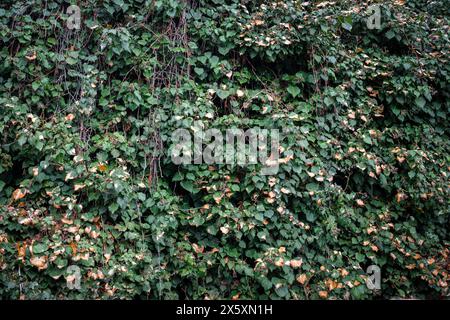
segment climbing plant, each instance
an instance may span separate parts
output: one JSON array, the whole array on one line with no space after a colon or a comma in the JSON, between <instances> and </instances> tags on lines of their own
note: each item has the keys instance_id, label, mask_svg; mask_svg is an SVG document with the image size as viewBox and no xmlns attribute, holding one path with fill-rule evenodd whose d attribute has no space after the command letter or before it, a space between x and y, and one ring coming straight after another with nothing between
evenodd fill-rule
<instances>
[{"instance_id":1,"label":"climbing plant","mask_svg":"<svg viewBox=\"0 0 450 320\"><path fill-rule=\"evenodd\" d=\"M449 112L449 8L445 1L347 1L127 0L31 1L1 0L0 15L0 299L370 299L400 297L441 298L449 295L449 177L450 173ZM279 170L270 176L261 173L261 164L175 164L171 157L173 131L180 128L194 131L213 128L223 131L233 127L278 129L280 133ZM381 270L381 288L374 290L366 285L368 267L375 265ZM376 11L380 25L370 28L367 21ZM79 25L74 17L79 8Z\"/></svg>"}]
</instances>

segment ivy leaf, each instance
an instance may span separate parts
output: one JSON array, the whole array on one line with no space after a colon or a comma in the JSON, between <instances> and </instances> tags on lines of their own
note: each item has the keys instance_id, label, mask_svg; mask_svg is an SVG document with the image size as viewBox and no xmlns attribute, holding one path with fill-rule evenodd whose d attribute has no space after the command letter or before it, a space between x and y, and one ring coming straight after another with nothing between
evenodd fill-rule
<instances>
[{"instance_id":1,"label":"ivy leaf","mask_svg":"<svg viewBox=\"0 0 450 320\"><path fill-rule=\"evenodd\" d=\"M390 31L386 32L385 36L387 37L385 38L391 39L395 37L395 31L394 33L391 29Z\"/></svg>"},{"instance_id":2,"label":"ivy leaf","mask_svg":"<svg viewBox=\"0 0 450 320\"><path fill-rule=\"evenodd\" d=\"M188 181L184 180L186 181L181 181L180 184L183 188L193 194L195 194L199 192L199 191L194 185L192 181Z\"/></svg>"},{"instance_id":3,"label":"ivy leaf","mask_svg":"<svg viewBox=\"0 0 450 320\"><path fill-rule=\"evenodd\" d=\"M342 23L342 26L345 30L350 31L352 30L352 25L349 23L346 22Z\"/></svg>"},{"instance_id":4,"label":"ivy leaf","mask_svg":"<svg viewBox=\"0 0 450 320\"><path fill-rule=\"evenodd\" d=\"M280 286L276 285L276 287L275 291L279 297L283 298L287 296L288 296L289 292L288 287L284 285Z\"/></svg>"},{"instance_id":5,"label":"ivy leaf","mask_svg":"<svg viewBox=\"0 0 450 320\"><path fill-rule=\"evenodd\" d=\"M425 97L424 99L421 95L420 97L416 98L415 101L416 106L417 106L421 109L423 109L426 103Z\"/></svg>"},{"instance_id":6,"label":"ivy leaf","mask_svg":"<svg viewBox=\"0 0 450 320\"><path fill-rule=\"evenodd\" d=\"M221 89L217 90L217 96L223 100L227 98L230 94L231 93L227 90L219 90Z\"/></svg>"},{"instance_id":7,"label":"ivy leaf","mask_svg":"<svg viewBox=\"0 0 450 320\"><path fill-rule=\"evenodd\" d=\"M78 60L71 57L66 57L65 61L68 63L66 64L73 65L77 64L78 61L76 61Z\"/></svg>"},{"instance_id":8,"label":"ivy leaf","mask_svg":"<svg viewBox=\"0 0 450 320\"><path fill-rule=\"evenodd\" d=\"M113 202L115 203L110 204L108 207L109 211L112 213L116 212L117 211L119 207L117 203Z\"/></svg>"},{"instance_id":9,"label":"ivy leaf","mask_svg":"<svg viewBox=\"0 0 450 320\"><path fill-rule=\"evenodd\" d=\"M300 90L297 86L292 86L292 85L288 87L287 90L294 98L298 96L299 95L301 91Z\"/></svg>"},{"instance_id":10,"label":"ivy leaf","mask_svg":"<svg viewBox=\"0 0 450 320\"><path fill-rule=\"evenodd\" d=\"M48 246L47 245L42 243L37 243L39 244L34 244L32 247L33 254L40 254L48 250Z\"/></svg>"},{"instance_id":11,"label":"ivy leaf","mask_svg":"<svg viewBox=\"0 0 450 320\"><path fill-rule=\"evenodd\" d=\"M204 74L204 69L199 67L195 67L194 70L196 74L200 76Z\"/></svg>"},{"instance_id":12,"label":"ivy leaf","mask_svg":"<svg viewBox=\"0 0 450 320\"><path fill-rule=\"evenodd\" d=\"M318 189L318 184L314 183L308 183L306 186L306 190L311 192L312 191L317 191Z\"/></svg>"}]
</instances>

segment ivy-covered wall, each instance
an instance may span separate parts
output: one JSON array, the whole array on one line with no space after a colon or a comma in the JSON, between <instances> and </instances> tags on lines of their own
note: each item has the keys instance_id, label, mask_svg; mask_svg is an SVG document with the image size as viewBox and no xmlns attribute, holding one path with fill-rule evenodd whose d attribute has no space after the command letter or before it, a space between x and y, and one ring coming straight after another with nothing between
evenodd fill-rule
<instances>
[{"instance_id":1,"label":"ivy-covered wall","mask_svg":"<svg viewBox=\"0 0 450 320\"><path fill-rule=\"evenodd\" d=\"M0 11L0 299L266 299L368 299L402 297L437 298L449 295L449 197L450 153L448 117L450 105L449 12L448 1L401 0L389 1L97 0L1 0ZM280 129L279 170L275 175L261 175L261 165L197 164L175 165L170 156L172 131L183 127L193 132L199 129L257 128ZM366 285L367 267L374 265L381 269L381 289L373 290ZM379 25L369 25L377 6ZM73 18L79 8L80 20Z\"/></svg>"}]
</instances>

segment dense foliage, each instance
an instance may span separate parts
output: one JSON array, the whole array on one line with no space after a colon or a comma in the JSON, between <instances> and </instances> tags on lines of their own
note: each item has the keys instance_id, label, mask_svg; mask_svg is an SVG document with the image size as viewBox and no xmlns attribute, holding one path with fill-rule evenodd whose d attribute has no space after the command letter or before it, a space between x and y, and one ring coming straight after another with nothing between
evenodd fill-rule
<instances>
[{"instance_id":1,"label":"dense foliage","mask_svg":"<svg viewBox=\"0 0 450 320\"><path fill-rule=\"evenodd\" d=\"M450 152L448 117L450 105L449 86L449 9L447 1L347 1L129 0L84 0L68 2L61 0L1 0L0 13L0 297L6 299L112 299L218 299L364 299L402 297L435 298L449 296L449 198ZM276 176L260 175L260 165L175 165L170 158L172 132L179 127L194 131L200 128L261 127L281 130L280 167ZM381 267L381 290L370 290L365 283L368 265ZM69 29L67 8L71 3L81 7L81 29ZM369 5L376 3L381 7L381 28L368 28ZM71 265L81 269L81 289L66 286L74 277L66 270Z\"/></svg>"}]
</instances>

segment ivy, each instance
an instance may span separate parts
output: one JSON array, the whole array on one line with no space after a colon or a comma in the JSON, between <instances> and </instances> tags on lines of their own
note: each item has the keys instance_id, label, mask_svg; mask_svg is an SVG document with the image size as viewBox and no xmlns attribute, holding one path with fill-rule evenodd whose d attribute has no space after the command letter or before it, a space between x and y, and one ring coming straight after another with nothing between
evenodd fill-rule
<instances>
[{"instance_id":1,"label":"ivy","mask_svg":"<svg viewBox=\"0 0 450 320\"><path fill-rule=\"evenodd\" d=\"M366 299L401 297L435 298L448 296L449 274L449 197L450 153L448 117L449 108L448 9L443 1L326 1L144 0L25 1L3 0L0 9L0 298L8 299ZM177 165L171 160L172 134L176 129L198 130L255 127L280 130L280 165L277 174L262 175L261 165L201 164ZM367 267L372 264L381 268L381 290L366 287ZM80 6L81 28L68 29L70 3ZM370 5L380 5L381 23L378 29L367 27ZM71 265L80 270L80 289L71 288Z\"/></svg>"}]
</instances>

